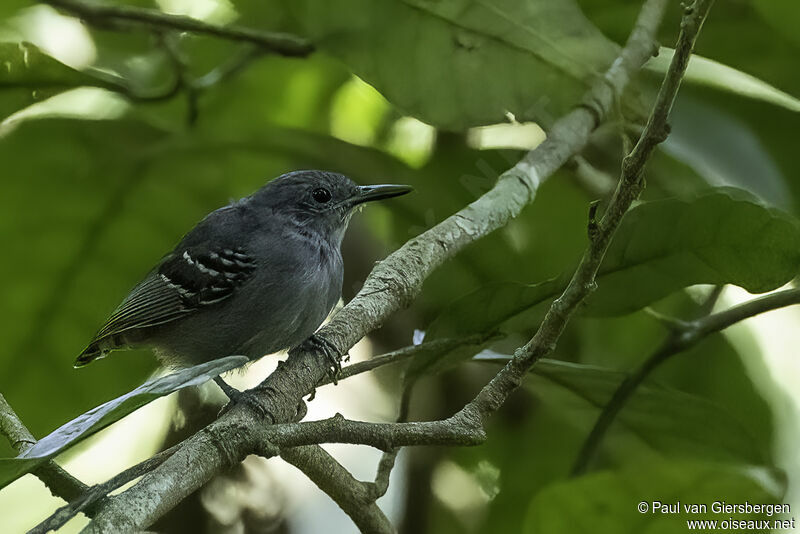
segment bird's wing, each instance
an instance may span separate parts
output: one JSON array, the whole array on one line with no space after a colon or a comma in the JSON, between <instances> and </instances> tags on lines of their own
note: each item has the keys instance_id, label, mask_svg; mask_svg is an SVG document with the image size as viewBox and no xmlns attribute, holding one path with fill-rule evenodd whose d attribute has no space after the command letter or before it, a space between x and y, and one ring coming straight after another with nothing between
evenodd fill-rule
<instances>
[{"instance_id":1,"label":"bird's wing","mask_svg":"<svg viewBox=\"0 0 800 534\"><path fill-rule=\"evenodd\" d=\"M180 248L166 257L144 280L137 285L110 316L78 359L75 365L83 365L103 354L98 342L130 330L149 327L170 322L205 307L222 301L232 295L235 289L251 277L256 265L255 260L240 248L213 248L206 245L198 245L186 248Z\"/></svg>"}]
</instances>

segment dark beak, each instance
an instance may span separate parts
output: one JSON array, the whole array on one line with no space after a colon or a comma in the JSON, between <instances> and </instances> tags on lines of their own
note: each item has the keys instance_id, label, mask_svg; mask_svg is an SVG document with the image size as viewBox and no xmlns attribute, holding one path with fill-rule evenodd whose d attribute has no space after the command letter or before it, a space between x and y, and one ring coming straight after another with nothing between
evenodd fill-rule
<instances>
[{"instance_id":1,"label":"dark beak","mask_svg":"<svg viewBox=\"0 0 800 534\"><path fill-rule=\"evenodd\" d=\"M371 201L386 199L406 194L412 191L412 187L405 185L385 184L381 185L359 186L357 194L353 199L353 205Z\"/></svg>"}]
</instances>

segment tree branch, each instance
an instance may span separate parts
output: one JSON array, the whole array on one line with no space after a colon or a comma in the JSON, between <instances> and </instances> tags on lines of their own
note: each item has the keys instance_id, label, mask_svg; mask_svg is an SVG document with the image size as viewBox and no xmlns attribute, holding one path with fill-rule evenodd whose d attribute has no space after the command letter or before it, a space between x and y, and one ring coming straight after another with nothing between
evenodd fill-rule
<instances>
[{"instance_id":1,"label":"tree branch","mask_svg":"<svg viewBox=\"0 0 800 534\"><path fill-rule=\"evenodd\" d=\"M323 449L317 446L292 447L282 451L280 457L299 469L323 491L332 498L353 521L361 532L374 533L378 534L395 532L394 527L376 503L373 497L372 485L355 479L349 472Z\"/></svg>"},{"instance_id":2,"label":"tree branch","mask_svg":"<svg viewBox=\"0 0 800 534\"><path fill-rule=\"evenodd\" d=\"M157 10L125 5L113 5L94 3L86 3L74 0L42 0L46 3L80 17L91 24L112 25L123 23L152 29L175 30L207 35L227 40L254 44L266 51L289 57L306 57L314 51L313 45L305 39L290 34L270 32L230 25L224 26L210 24L194 18L170 14Z\"/></svg>"},{"instance_id":3,"label":"tree branch","mask_svg":"<svg viewBox=\"0 0 800 534\"><path fill-rule=\"evenodd\" d=\"M33 472L48 488L54 496L70 501L82 495L88 488L84 483L71 475L52 460L50 460L36 468ZM7 402L4 396L0 393L0 433L6 436L14 449L21 454L35 445L36 440Z\"/></svg>"},{"instance_id":4,"label":"tree branch","mask_svg":"<svg viewBox=\"0 0 800 534\"><path fill-rule=\"evenodd\" d=\"M409 346L374 357L368 360L352 364L343 368L336 380L342 380L387 365L403 362L427 353L432 357L448 352L456 348L470 345L479 346L495 338L497 334L491 333L489 334L478 334L457 339L449 338L434 340L415 345ZM324 385L332 382L332 377L325 377L319 385Z\"/></svg>"},{"instance_id":5,"label":"tree branch","mask_svg":"<svg viewBox=\"0 0 800 534\"><path fill-rule=\"evenodd\" d=\"M376 500L387 493L391 474L401 448L397 447L383 453L377 467L375 479L372 484L373 496L373 500ZM396 422L400 423L404 423L408 421L411 399L416 382L416 379L408 380L406 377L400 400L398 414Z\"/></svg>"},{"instance_id":6,"label":"tree branch","mask_svg":"<svg viewBox=\"0 0 800 534\"><path fill-rule=\"evenodd\" d=\"M357 480L343 467L323 449L317 446L305 446L281 450L280 454L282 458L302 471L323 491L327 493L354 522L362 532L395 532L394 528L377 505L376 501L385 494L388 489L390 475L400 449L396 448L384 452L379 462L374 482L370 483ZM401 349L345 368L342 373L341 379L373 369L379 366L403 361L424 351L432 351L439 353L473 341L468 338L463 340L438 340ZM397 422L403 422L407 420L413 382L405 386L401 398ZM472 336L478 342L485 340L485 336Z\"/></svg>"},{"instance_id":7,"label":"tree branch","mask_svg":"<svg viewBox=\"0 0 800 534\"><path fill-rule=\"evenodd\" d=\"M667 119L697 37L713 0L695 0L691 7L686 8L675 55L663 82L646 126L632 152L624 159L620 181L605 214L593 232L589 246L565 291L554 301L533 338L524 346L517 350L511 361L458 414L482 426L484 418L498 409L512 392L517 389L525 375L535 362L552 351L567 323L580 304L596 288L595 276L613 236L623 217L642 189L644 166L655 147L666 138L668 130ZM646 4L637 27L641 32L641 21L648 7L657 8L654 4ZM630 38L635 39L638 30L634 30Z\"/></svg>"},{"instance_id":8,"label":"tree branch","mask_svg":"<svg viewBox=\"0 0 800 534\"><path fill-rule=\"evenodd\" d=\"M654 37L667 5L667 0L647 0L630 39L603 78L593 85L586 97L586 103L557 121L542 144L501 176L490 191L452 216L407 243L375 267L357 296L319 332L343 353L397 310L407 306L419 292L424 281L436 268L469 244L503 226L533 199L540 184L584 147L590 134L607 113L632 76L656 49ZM465 445L479 443L484 437L481 419L466 411L444 421L423 423L374 424L338 420L295 424L290 433L284 425L265 426L247 406L233 408L217 421L187 440L173 456L126 491L112 498L84 531L95 532L139 530L146 527L222 469L237 462L256 449L263 450L265 441L274 446L294 446L331 440L354 443L365 443L385 450L404 445L431 444ZM324 354L308 352L294 354L253 391L269 422L291 421L296 414L298 401L324 379L327 367ZM477 399L479 406L489 406L495 387L491 382ZM601 224L606 240L610 239L609 227ZM519 365L520 359L514 359L513 367Z\"/></svg>"},{"instance_id":9,"label":"tree branch","mask_svg":"<svg viewBox=\"0 0 800 534\"><path fill-rule=\"evenodd\" d=\"M175 450L177 446L173 446L123 471L104 483L95 485L89 488L78 497L69 501L66 505L58 509L40 524L30 530L28 534L43 534L50 531L59 529L77 514L82 512L90 517L94 516L103 499L111 492L150 471L163 463Z\"/></svg>"},{"instance_id":10,"label":"tree branch","mask_svg":"<svg viewBox=\"0 0 800 534\"><path fill-rule=\"evenodd\" d=\"M571 476L578 476L584 473L597 452L612 423L627 402L639 387L655 369L671 357L689 349L711 334L721 331L736 323L765 312L793 305L800 304L800 289L790 289L760 297L722 311L690 322L674 323L669 336L634 372L622 381L599 415L592 429L583 444L571 471Z\"/></svg>"}]
</instances>

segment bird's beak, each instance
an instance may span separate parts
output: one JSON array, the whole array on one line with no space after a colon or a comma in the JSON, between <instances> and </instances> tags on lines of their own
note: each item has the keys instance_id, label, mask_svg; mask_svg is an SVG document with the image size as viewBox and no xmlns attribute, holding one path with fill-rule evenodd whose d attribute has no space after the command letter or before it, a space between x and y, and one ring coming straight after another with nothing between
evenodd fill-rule
<instances>
[{"instance_id":1,"label":"bird's beak","mask_svg":"<svg viewBox=\"0 0 800 534\"><path fill-rule=\"evenodd\" d=\"M406 194L412 191L412 187L406 185L388 184L379 185L359 186L357 194L353 199L353 205L357 205L365 202L386 199Z\"/></svg>"}]
</instances>

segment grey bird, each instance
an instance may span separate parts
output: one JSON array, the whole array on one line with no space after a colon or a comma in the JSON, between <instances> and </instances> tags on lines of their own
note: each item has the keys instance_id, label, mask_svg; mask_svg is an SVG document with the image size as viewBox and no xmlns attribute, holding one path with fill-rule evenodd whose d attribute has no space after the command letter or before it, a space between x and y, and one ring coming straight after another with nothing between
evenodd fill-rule
<instances>
[{"instance_id":1,"label":"grey bird","mask_svg":"<svg viewBox=\"0 0 800 534\"><path fill-rule=\"evenodd\" d=\"M343 265L340 246L354 209L362 203L406 194L412 189L404 185L359 186L343 175L331 172L310 170L287 173L273 180L251 195L212 212L197 224L128 294L76 360L75 367L81 367L117 349L150 347L167 365L188 366L231 355L245 355L252 361L267 354L296 347L305 342L313 343L330 356L330 347L314 333L340 299L343 279ZM229 398L236 391L219 381Z\"/></svg>"}]
</instances>

